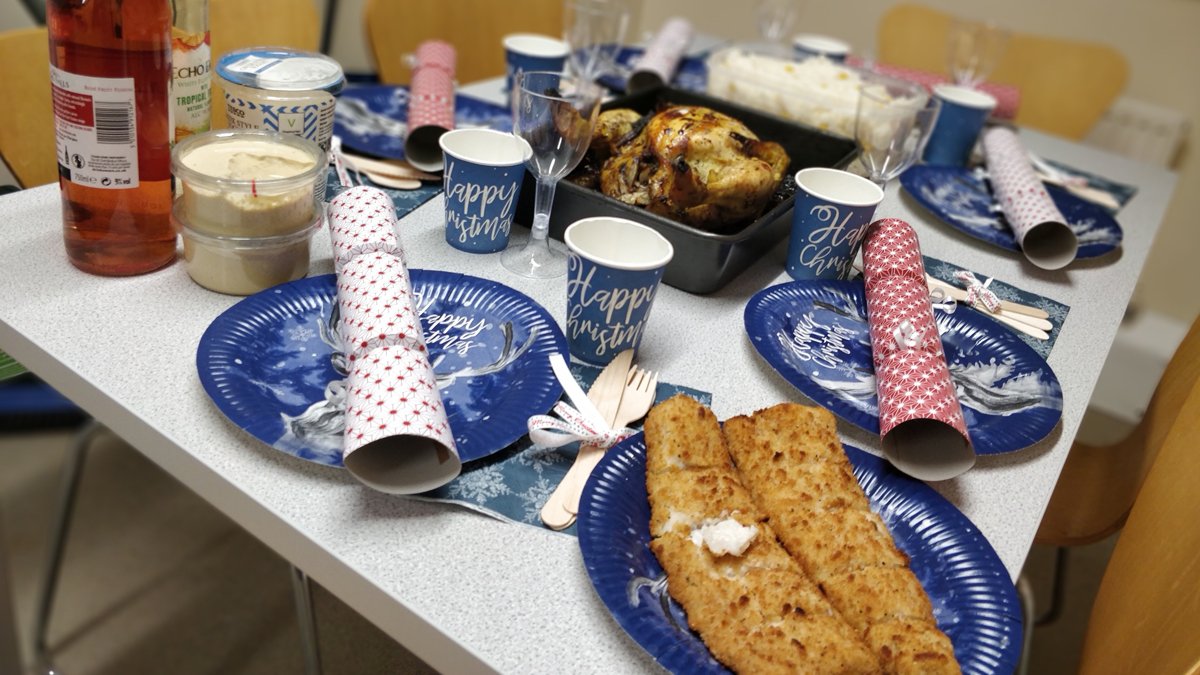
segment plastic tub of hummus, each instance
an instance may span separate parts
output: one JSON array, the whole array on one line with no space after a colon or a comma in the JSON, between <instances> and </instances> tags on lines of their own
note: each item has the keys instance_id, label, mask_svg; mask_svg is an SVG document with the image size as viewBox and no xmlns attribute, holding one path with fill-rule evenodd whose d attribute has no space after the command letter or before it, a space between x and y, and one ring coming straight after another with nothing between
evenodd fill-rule
<instances>
[{"instance_id":1,"label":"plastic tub of hummus","mask_svg":"<svg viewBox=\"0 0 1200 675\"><path fill-rule=\"evenodd\" d=\"M187 137L172 152L172 170L178 181L179 196L173 208L173 218L183 238L188 271L194 280L213 291L240 295L253 293L273 285L306 276L309 264L309 242L313 229L322 222L324 210L314 196L314 185L325 180L325 153L312 141L273 132L250 130L220 130Z\"/></svg>"},{"instance_id":2,"label":"plastic tub of hummus","mask_svg":"<svg viewBox=\"0 0 1200 675\"><path fill-rule=\"evenodd\" d=\"M207 132L189 137L177 144L172 153L172 171L178 181L183 218L192 229L211 235L243 237L285 235L304 229L313 220L315 185L325 183L326 155L314 142L274 132L247 130L221 130Z\"/></svg>"},{"instance_id":3,"label":"plastic tub of hummus","mask_svg":"<svg viewBox=\"0 0 1200 675\"><path fill-rule=\"evenodd\" d=\"M279 284L308 276L310 265L310 244L313 233L319 229L323 221L323 210L314 208L308 222L300 229L282 234L254 236L235 236L206 233L191 227L184 216L183 200L177 200L172 211L172 221L182 238L187 272L196 283L210 290L231 295L250 295Z\"/></svg>"}]
</instances>

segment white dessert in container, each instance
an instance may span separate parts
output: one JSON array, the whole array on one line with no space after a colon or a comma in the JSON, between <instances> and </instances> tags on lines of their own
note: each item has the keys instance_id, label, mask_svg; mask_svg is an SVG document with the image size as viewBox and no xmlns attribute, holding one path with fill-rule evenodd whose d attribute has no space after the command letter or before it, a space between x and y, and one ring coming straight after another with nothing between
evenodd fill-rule
<instances>
[{"instance_id":1,"label":"white dessert in container","mask_svg":"<svg viewBox=\"0 0 1200 675\"><path fill-rule=\"evenodd\" d=\"M854 138L859 92L865 81L861 71L829 59L811 58L799 61L758 52L750 48L734 46L715 53L708 58L708 94L802 123L845 138Z\"/></svg>"},{"instance_id":2,"label":"white dessert in container","mask_svg":"<svg viewBox=\"0 0 1200 675\"><path fill-rule=\"evenodd\" d=\"M325 183L326 156L314 142L273 132L245 130L225 130L209 132L190 137L179 143L172 153L172 170L178 181L183 218L190 228L211 235L247 237L289 234L305 228L313 218L315 185Z\"/></svg>"},{"instance_id":3,"label":"white dessert in container","mask_svg":"<svg viewBox=\"0 0 1200 675\"><path fill-rule=\"evenodd\" d=\"M172 219L183 240L184 258L188 275L198 284L210 290L231 295L249 295L282 283L306 277L310 267L310 246L312 235L323 223L323 209L312 209L309 221L304 227L287 233L262 236L234 236L210 234L189 227L183 216L183 200L177 200L173 208Z\"/></svg>"},{"instance_id":4,"label":"white dessert in container","mask_svg":"<svg viewBox=\"0 0 1200 675\"><path fill-rule=\"evenodd\" d=\"M237 295L251 294L280 283L304 277L308 274L311 236L324 219L324 207L314 196L314 184L324 184L326 173L326 155L314 142L273 132L250 130L223 130L194 135L180 142L172 152L172 168L177 181L177 197L171 216L183 239L187 273L200 285L218 292Z\"/></svg>"}]
</instances>

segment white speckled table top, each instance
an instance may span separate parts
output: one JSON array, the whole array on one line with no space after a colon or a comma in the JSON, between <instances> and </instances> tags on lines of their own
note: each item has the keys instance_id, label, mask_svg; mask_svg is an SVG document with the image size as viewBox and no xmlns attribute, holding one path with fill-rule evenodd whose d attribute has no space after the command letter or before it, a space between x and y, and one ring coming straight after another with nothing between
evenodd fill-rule
<instances>
[{"instance_id":1,"label":"white speckled table top","mask_svg":"<svg viewBox=\"0 0 1200 675\"><path fill-rule=\"evenodd\" d=\"M296 460L263 445L226 420L203 392L194 366L198 339L212 320L238 300L194 285L181 262L145 276L119 279L90 276L70 266L63 251L58 187L45 186L1 198L0 275L0 346L217 507L439 670L450 672L652 672L659 668L615 623L590 586L574 538L523 525L504 523L460 508L385 495L362 486L345 473ZM1172 173L1037 133L1022 132L1027 143L1044 156L1140 187L1137 195L1118 216L1126 235L1121 253L1049 273L936 223L892 184L876 214L906 218L918 228L924 253L999 278L1072 307L1049 361L1060 379L1065 401L1061 425L1045 440L1021 452L983 457L968 474L933 486L971 518L988 538L1015 579L1020 570L1175 185ZM661 290L639 358L668 381L714 392L714 410L721 419L787 400L806 400L757 356L743 330L742 312L748 297L764 287L785 281L782 244L718 293L697 297L666 286ZM504 272L496 255L475 256L452 249L443 240L443 201L438 196L400 222L411 266L460 271L506 283L538 300L561 322L565 307L563 281L530 281ZM316 237L311 274L332 272L328 237ZM877 451L877 438L843 423L843 439L859 447Z\"/></svg>"}]
</instances>

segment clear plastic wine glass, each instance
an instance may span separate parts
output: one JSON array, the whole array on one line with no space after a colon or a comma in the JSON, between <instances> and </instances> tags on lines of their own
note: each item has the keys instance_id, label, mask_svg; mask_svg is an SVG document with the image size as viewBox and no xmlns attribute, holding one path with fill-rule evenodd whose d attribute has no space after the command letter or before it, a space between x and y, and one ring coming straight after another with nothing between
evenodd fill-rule
<instances>
[{"instance_id":1,"label":"clear plastic wine glass","mask_svg":"<svg viewBox=\"0 0 1200 675\"><path fill-rule=\"evenodd\" d=\"M624 39L629 22L630 10L627 0L565 0L563 5L564 41L569 45L568 68L570 73L585 79L594 81L603 76L617 71L616 57Z\"/></svg>"},{"instance_id":2,"label":"clear plastic wine glass","mask_svg":"<svg viewBox=\"0 0 1200 675\"><path fill-rule=\"evenodd\" d=\"M518 74L514 84L513 107L513 133L529 143L532 152L525 165L536 178L534 216L529 236L523 245L513 243L501 254L501 261L505 268L519 275L534 278L553 278L565 275L567 258L564 245L549 239L550 214L557 183L577 166L588 149L598 116L603 89L589 80L553 72L531 71Z\"/></svg>"},{"instance_id":3,"label":"clear plastic wine glass","mask_svg":"<svg viewBox=\"0 0 1200 675\"><path fill-rule=\"evenodd\" d=\"M760 35L766 44L767 49L782 55L790 52L790 46L787 42L798 20L800 12L804 4L804 0L758 0L755 10L755 16Z\"/></svg>"},{"instance_id":4,"label":"clear plastic wine glass","mask_svg":"<svg viewBox=\"0 0 1200 675\"><path fill-rule=\"evenodd\" d=\"M921 155L935 121L938 110L937 99L931 100L926 90L920 85L877 74L865 75L860 90L855 127L855 137L859 147L859 162L867 173L867 178L881 187L908 169Z\"/></svg>"},{"instance_id":5,"label":"clear plastic wine glass","mask_svg":"<svg viewBox=\"0 0 1200 675\"><path fill-rule=\"evenodd\" d=\"M1009 37L1009 32L993 23L956 18L951 23L947 36L947 63L952 78L956 84L973 88L984 82L995 69L1004 53Z\"/></svg>"}]
</instances>

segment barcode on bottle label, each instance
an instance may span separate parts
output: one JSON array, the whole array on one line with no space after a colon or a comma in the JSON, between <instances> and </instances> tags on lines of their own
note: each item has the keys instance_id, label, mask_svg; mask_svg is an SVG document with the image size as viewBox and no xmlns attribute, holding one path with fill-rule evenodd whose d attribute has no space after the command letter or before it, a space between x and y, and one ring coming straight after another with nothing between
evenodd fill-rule
<instances>
[{"instance_id":1,"label":"barcode on bottle label","mask_svg":"<svg viewBox=\"0 0 1200 675\"><path fill-rule=\"evenodd\" d=\"M125 189L139 187L139 179L136 128L137 120L133 78L104 78L79 75L51 66L51 84L56 136L56 145L60 176L75 184L104 189Z\"/></svg>"},{"instance_id":2,"label":"barcode on bottle label","mask_svg":"<svg viewBox=\"0 0 1200 675\"><path fill-rule=\"evenodd\" d=\"M133 142L133 105L125 102L107 102L95 101L95 122L97 142L103 144L127 144Z\"/></svg>"}]
</instances>

